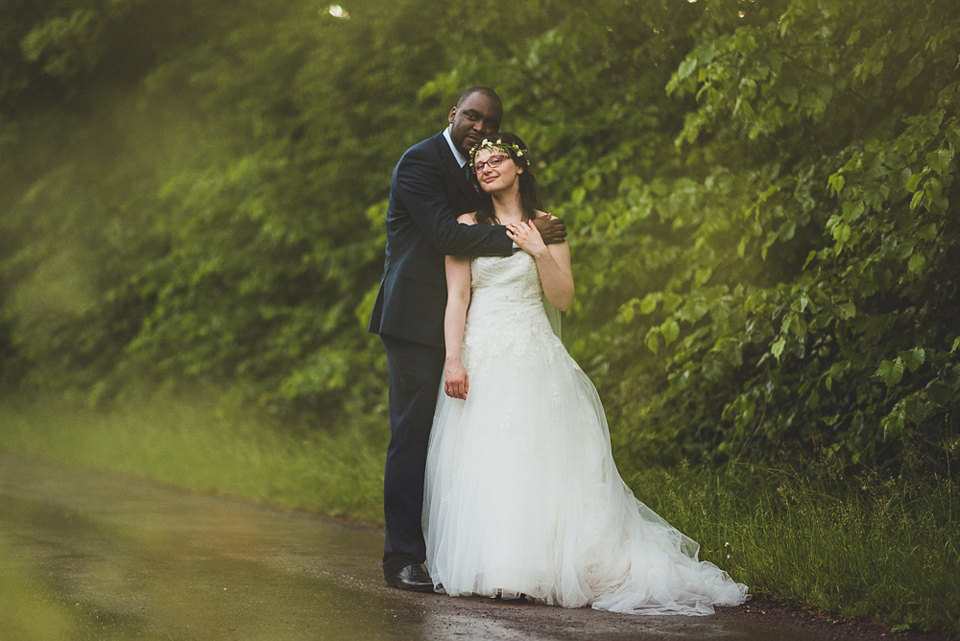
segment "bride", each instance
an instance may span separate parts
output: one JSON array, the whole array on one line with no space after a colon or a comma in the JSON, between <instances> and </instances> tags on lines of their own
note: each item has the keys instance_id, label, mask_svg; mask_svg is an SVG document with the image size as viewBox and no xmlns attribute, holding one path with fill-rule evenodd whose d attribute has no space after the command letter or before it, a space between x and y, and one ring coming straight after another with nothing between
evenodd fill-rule
<instances>
[{"instance_id":1,"label":"bride","mask_svg":"<svg viewBox=\"0 0 960 641\"><path fill-rule=\"evenodd\" d=\"M747 589L713 564L697 560L698 545L637 500L618 475L612 455L606 419L595 388L552 331L542 299L563 311L571 306L574 288L568 244L545 245L530 220L541 215L526 147L518 136L505 133L474 146L470 161L485 196L477 212L459 218L466 224L503 224L520 250L509 257L446 257L448 297L444 324L446 352L445 377L432 428L427 461L424 511L428 569L437 589L451 595L480 595L527 599L567 607L584 606L635 614L711 614L714 606L741 605L747 598Z\"/></svg>"}]
</instances>

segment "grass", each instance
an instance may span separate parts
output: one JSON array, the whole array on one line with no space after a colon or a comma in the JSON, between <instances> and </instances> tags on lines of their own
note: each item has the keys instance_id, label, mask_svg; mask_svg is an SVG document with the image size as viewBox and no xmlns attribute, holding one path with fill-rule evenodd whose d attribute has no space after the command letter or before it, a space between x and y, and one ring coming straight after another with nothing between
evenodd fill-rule
<instances>
[{"instance_id":1,"label":"grass","mask_svg":"<svg viewBox=\"0 0 960 641\"><path fill-rule=\"evenodd\" d=\"M866 617L895 630L941 630L960 637L960 504L960 488L954 479L923 479L866 477L839 486L785 469L758 468L740 464L720 471L696 469L651 470L635 474L630 480L640 499L702 545L701 556L718 564L756 592L787 602L852 617Z\"/></svg>"},{"instance_id":2,"label":"grass","mask_svg":"<svg viewBox=\"0 0 960 641\"><path fill-rule=\"evenodd\" d=\"M778 600L855 617L868 617L893 629L940 630L960 637L960 493L956 479L863 478L841 486L781 469L762 468L739 464L720 471L682 466L675 469L621 470L639 498L702 546L701 557L715 562L757 592ZM71 466L127 472L203 492L234 495L282 506L381 524L383 455L387 439L384 416L373 416L337 432L290 430L268 419L222 410L208 404L155 400L101 414L63 402L11 402L0 402L0 449Z\"/></svg>"},{"instance_id":3,"label":"grass","mask_svg":"<svg viewBox=\"0 0 960 641\"><path fill-rule=\"evenodd\" d=\"M233 495L281 506L382 524L382 453L386 448L386 437L369 430L356 429L330 433L321 429L292 431L259 416L224 410L208 403L156 399L103 413L67 402L0 403L0 449L70 466L125 472L206 493Z\"/></svg>"}]
</instances>

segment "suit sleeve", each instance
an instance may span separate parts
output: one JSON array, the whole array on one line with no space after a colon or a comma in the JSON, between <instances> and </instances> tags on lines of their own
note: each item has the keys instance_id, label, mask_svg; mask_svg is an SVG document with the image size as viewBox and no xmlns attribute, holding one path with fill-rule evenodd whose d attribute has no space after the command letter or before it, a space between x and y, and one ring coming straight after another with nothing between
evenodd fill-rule
<instances>
[{"instance_id":1,"label":"suit sleeve","mask_svg":"<svg viewBox=\"0 0 960 641\"><path fill-rule=\"evenodd\" d=\"M442 171L434 158L424 153L406 154L397 168L395 193L430 243L442 254L475 256L486 255L510 255L513 245L502 226L466 225L457 222L457 217L464 212L457 212L451 206L443 188Z\"/></svg>"}]
</instances>

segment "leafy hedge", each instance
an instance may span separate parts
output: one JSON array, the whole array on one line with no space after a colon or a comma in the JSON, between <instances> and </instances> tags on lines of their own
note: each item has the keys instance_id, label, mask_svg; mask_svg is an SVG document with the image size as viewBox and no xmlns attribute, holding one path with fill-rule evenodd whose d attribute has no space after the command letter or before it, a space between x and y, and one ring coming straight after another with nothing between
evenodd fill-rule
<instances>
[{"instance_id":1,"label":"leafy hedge","mask_svg":"<svg viewBox=\"0 0 960 641\"><path fill-rule=\"evenodd\" d=\"M636 465L690 458L819 460L835 471L853 465L921 464L948 474L960 453L958 330L957 173L960 9L953 0L933 0L909 11L891 0L695 0L601 0L587 7L571 0L521 0L499 8L480 1L345 2L346 19L294 0L248 0L216 5L195 0L65 0L54 5L2 0L0 82L0 371L9 385L80 388L99 403L136 386L220 381L236 396L302 421L336 425L384 408L383 357L379 342L362 330L382 265L382 224L390 170L406 146L438 130L458 91L467 84L493 84L505 98L507 123L531 143L547 202L571 227L579 299L564 327L569 346L598 384L614 426L617 451Z\"/></svg>"}]
</instances>

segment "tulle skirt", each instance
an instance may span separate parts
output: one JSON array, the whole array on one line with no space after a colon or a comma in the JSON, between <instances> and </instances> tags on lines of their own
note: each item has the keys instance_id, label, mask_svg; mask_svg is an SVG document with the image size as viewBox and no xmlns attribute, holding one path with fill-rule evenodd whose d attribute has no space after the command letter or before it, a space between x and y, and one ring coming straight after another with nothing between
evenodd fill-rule
<instances>
[{"instance_id":1,"label":"tulle skirt","mask_svg":"<svg viewBox=\"0 0 960 641\"><path fill-rule=\"evenodd\" d=\"M467 400L450 399L441 392L431 435L427 465L424 513L428 571L448 595L480 595L527 599L568 607L588 606L625 613L706 615L716 606L738 605L746 601L748 588L711 563L697 560L699 546L638 501L619 476L613 459L606 419L595 387L543 321L545 329L533 327L529 336L508 331L467 342L463 358L471 381Z\"/></svg>"}]
</instances>

